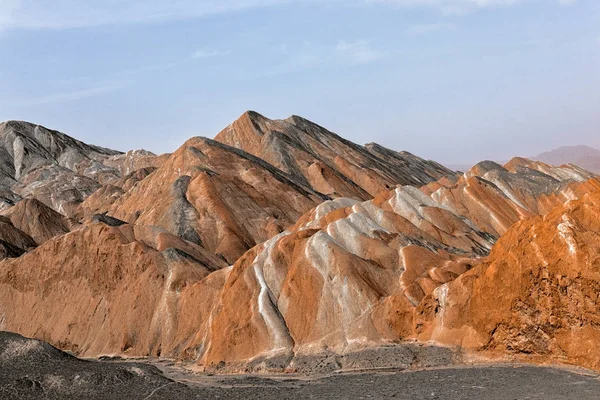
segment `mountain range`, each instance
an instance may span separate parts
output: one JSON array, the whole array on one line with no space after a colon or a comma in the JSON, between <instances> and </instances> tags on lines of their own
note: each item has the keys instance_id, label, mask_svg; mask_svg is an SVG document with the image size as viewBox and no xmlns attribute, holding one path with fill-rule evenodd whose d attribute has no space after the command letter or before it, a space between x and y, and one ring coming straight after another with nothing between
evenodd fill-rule
<instances>
[{"instance_id":1,"label":"mountain range","mask_svg":"<svg viewBox=\"0 0 600 400\"><path fill-rule=\"evenodd\" d=\"M78 356L168 357L211 371L298 371L310 356L326 360L368 349L410 343L448 349L466 359L560 362L600 369L598 314L600 184L595 173L576 165L515 158L503 165L485 160L460 174L433 161L373 144L357 145L300 116L273 121L255 112L246 112L212 139L193 137L171 154L157 155L141 150L124 153L83 143L61 133L31 123L10 121L0 124L0 259L0 329L45 341Z\"/></svg>"},{"instance_id":2,"label":"mountain range","mask_svg":"<svg viewBox=\"0 0 600 400\"><path fill-rule=\"evenodd\" d=\"M549 164L558 165L569 164L567 163L578 165L588 170L598 173L600 173L600 150L595 149L588 146L580 145L575 146L564 146L551 151L545 152L532 159L541 161Z\"/></svg>"},{"instance_id":3,"label":"mountain range","mask_svg":"<svg viewBox=\"0 0 600 400\"><path fill-rule=\"evenodd\" d=\"M600 173L600 151L591 147L583 145L578 145L574 146L563 146L550 151L544 152L536 156L530 157L530 159L540 161L552 165L558 165L573 164L595 173ZM449 164L448 167L458 171L467 171L472 165L464 164Z\"/></svg>"}]
</instances>

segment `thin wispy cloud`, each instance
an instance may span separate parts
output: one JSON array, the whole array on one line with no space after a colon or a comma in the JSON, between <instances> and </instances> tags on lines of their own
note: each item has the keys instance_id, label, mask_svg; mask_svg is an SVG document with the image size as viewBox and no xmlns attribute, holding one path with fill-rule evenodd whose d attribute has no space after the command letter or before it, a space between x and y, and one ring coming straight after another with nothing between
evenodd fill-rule
<instances>
[{"instance_id":1,"label":"thin wispy cloud","mask_svg":"<svg viewBox=\"0 0 600 400\"><path fill-rule=\"evenodd\" d=\"M130 82L122 81L114 81L110 82L102 82L90 87L69 91L60 92L47 95L38 96L27 99L18 100L20 99L11 100L11 105L26 107L52 104L75 101L110 93L124 89L130 85Z\"/></svg>"},{"instance_id":2,"label":"thin wispy cloud","mask_svg":"<svg viewBox=\"0 0 600 400\"><path fill-rule=\"evenodd\" d=\"M351 64L368 64L382 59L388 56L386 52L373 48L369 42L365 40L358 40L353 42L340 41L337 45L336 48L337 53L344 59L348 60Z\"/></svg>"},{"instance_id":3,"label":"thin wispy cloud","mask_svg":"<svg viewBox=\"0 0 600 400\"><path fill-rule=\"evenodd\" d=\"M244 11L253 9L282 6L305 5L367 6L390 6L396 8L427 8L436 9L448 14L458 14L480 9L515 5L534 1L566 5L574 4L577 0L155 0L151 1L141 0L12 0L0 0L0 29L68 29L115 25L158 22L182 20L212 15Z\"/></svg>"},{"instance_id":4,"label":"thin wispy cloud","mask_svg":"<svg viewBox=\"0 0 600 400\"><path fill-rule=\"evenodd\" d=\"M43 0L0 0L0 28L49 29L66 29L120 24L143 23L187 19L232 12L236 12L255 8L275 6L293 2L285 0L156 0L152 1L140 0L55 0L51 1Z\"/></svg>"},{"instance_id":5,"label":"thin wispy cloud","mask_svg":"<svg viewBox=\"0 0 600 400\"><path fill-rule=\"evenodd\" d=\"M94 83L94 79L86 76L82 77L75 77L57 81L58 84L66 86L74 86L89 83L86 86L71 90L67 90L56 93L46 94L30 98L11 100L11 105L25 107L35 106L59 103L80 100L121 90L136 82L134 76L142 72L162 71L178 67L190 62L203 59L227 55L230 51L220 51L212 49L202 49L194 52L188 56L178 61L157 64L143 65L135 68L116 72L107 78L111 80L102 80Z\"/></svg>"},{"instance_id":6,"label":"thin wispy cloud","mask_svg":"<svg viewBox=\"0 0 600 400\"><path fill-rule=\"evenodd\" d=\"M144 72L162 71L179 67L190 62L229 55L231 52L228 50L219 50L207 48L197 50L182 59L169 62L145 65L139 66L139 67L119 72L115 75L133 75Z\"/></svg>"},{"instance_id":7,"label":"thin wispy cloud","mask_svg":"<svg viewBox=\"0 0 600 400\"><path fill-rule=\"evenodd\" d=\"M58 81L59 84L63 85L80 84L78 83L88 82L93 80L91 77L87 76L78 76L74 77L71 77L64 79Z\"/></svg>"},{"instance_id":8,"label":"thin wispy cloud","mask_svg":"<svg viewBox=\"0 0 600 400\"><path fill-rule=\"evenodd\" d=\"M435 32L453 29L457 26L453 23L447 22L438 22L440 23L417 24L409 26L406 31L409 35L417 36L429 34Z\"/></svg>"},{"instance_id":9,"label":"thin wispy cloud","mask_svg":"<svg viewBox=\"0 0 600 400\"><path fill-rule=\"evenodd\" d=\"M540 1L549 4L558 4L565 5L574 4L577 0L365 0L367 3L372 4L386 5L398 8L413 8L424 7L438 10L445 14L453 14L455 15L466 14L473 11L491 8L513 6L524 3L536 1Z\"/></svg>"},{"instance_id":10,"label":"thin wispy cloud","mask_svg":"<svg viewBox=\"0 0 600 400\"><path fill-rule=\"evenodd\" d=\"M275 50L280 56L282 63L268 70L264 71L264 75L273 75L319 69L347 67L376 63L389 56L389 53L375 46L369 41L362 39L351 41L341 40L334 44L315 43L308 41L304 41L298 45L283 44L278 46Z\"/></svg>"},{"instance_id":11,"label":"thin wispy cloud","mask_svg":"<svg viewBox=\"0 0 600 400\"><path fill-rule=\"evenodd\" d=\"M221 51L213 49L201 49L196 51L192 54L192 58L195 59L204 59L222 56L229 55L230 51L229 50Z\"/></svg>"}]
</instances>

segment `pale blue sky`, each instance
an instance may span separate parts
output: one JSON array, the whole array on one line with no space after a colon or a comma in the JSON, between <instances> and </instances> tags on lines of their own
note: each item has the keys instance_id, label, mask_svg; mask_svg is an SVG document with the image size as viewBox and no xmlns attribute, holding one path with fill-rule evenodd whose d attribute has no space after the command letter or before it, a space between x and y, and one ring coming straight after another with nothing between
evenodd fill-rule
<instances>
[{"instance_id":1,"label":"pale blue sky","mask_svg":"<svg viewBox=\"0 0 600 400\"><path fill-rule=\"evenodd\" d=\"M398 150L405 150L446 163L471 163L485 158L506 159L514 155L532 155L565 144L584 144L600 147L600 0L128 0L0 0L0 120L23 119L58 129L87 142L124 150L143 147L156 152L172 151L193 135L212 137L248 108L275 119L300 114L358 143L377 142Z\"/></svg>"}]
</instances>

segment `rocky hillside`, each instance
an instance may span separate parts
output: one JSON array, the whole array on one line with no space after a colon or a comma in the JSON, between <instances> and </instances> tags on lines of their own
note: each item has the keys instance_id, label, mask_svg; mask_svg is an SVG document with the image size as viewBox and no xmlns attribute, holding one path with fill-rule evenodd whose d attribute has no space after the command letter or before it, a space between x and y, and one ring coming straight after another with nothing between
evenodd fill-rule
<instances>
[{"instance_id":1,"label":"rocky hillside","mask_svg":"<svg viewBox=\"0 0 600 400\"><path fill-rule=\"evenodd\" d=\"M0 332L0 399L41 399L52 400L75 399L124 399L139 398L140 395L151 396L154 390L167 386L175 389L169 398L179 398L183 394L189 396L191 395L184 385L176 383L164 377L157 368L140 363L118 364L86 361L78 359L43 342L26 338L9 332Z\"/></svg>"}]
</instances>

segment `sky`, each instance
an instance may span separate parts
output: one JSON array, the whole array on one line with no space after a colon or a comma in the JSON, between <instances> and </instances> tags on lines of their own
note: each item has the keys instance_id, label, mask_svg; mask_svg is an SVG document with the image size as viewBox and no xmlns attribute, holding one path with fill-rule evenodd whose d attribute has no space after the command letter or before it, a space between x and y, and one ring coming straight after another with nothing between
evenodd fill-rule
<instances>
[{"instance_id":1,"label":"sky","mask_svg":"<svg viewBox=\"0 0 600 400\"><path fill-rule=\"evenodd\" d=\"M0 0L0 120L25 120L59 130L84 141L121 150L144 148L157 153L171 152L192 136L212 137L247 110L254 110L272 119L301 115L357 143L374 142L448 164L469 164L485 159L506 160L514 156L532 156L563 145L586 144L600 149L600 0L123 0Z\"/></svg>"}]
</instances>

